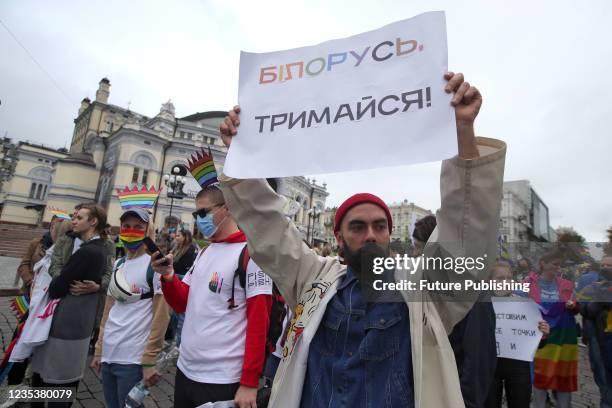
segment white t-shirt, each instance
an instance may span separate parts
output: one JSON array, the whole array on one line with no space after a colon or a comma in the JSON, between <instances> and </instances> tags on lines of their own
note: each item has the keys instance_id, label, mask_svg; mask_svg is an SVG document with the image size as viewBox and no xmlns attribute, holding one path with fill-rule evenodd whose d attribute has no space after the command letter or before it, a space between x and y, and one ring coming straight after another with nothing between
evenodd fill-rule
<instances>
[{"instance_id":1,"label":"white t-shirt","mask_svg":"<svg viewBox=\"0 0 612 408\"><path fill-rule=\"evenodd\" d=\"M148 298L131 303L115 302L111 309L104 329L101 362L127 364L141 364L141 358L147 341L150 334L153 314L152 299ZM150 256L144 254L134 259L127 259L119 268L123 269L124 276L133 290L143 293L149 292L149 286L146 279ZM157 272L153 274L153 284L154 294L162 294L160 276ZM116 260L115 267L120 261Z\"/></svg>"},{"instance_id":2,"label":"white t-shirt","mask_svg":"<svg viewBox=\"0 0 612 408\"><path fill-rule=\"evenodd\" d=\"M179 359L177 365L186 377L196 382L218 384L229 384L238 382L241 376L245 349L246 331L246 299L263 294L272 295L272 281L251 259L247 265L245 290L241 287L238 278L233 282L234 273L237 268L240 253L246 243L212 243L197 259L192 271L184 276L183 282L190 286L189 294L182 333ZM228 301L231 297L232 281L235 286L234 297L236 308L228 309Z\"/></svg>"}]
</instances>

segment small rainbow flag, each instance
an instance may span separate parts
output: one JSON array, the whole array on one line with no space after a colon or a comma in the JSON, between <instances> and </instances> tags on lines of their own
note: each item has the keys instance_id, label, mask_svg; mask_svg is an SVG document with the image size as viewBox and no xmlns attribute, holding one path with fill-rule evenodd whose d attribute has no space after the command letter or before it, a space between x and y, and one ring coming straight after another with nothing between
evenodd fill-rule
<instances>
[{"instance_id":1,"label":"small rainbow flag","mask_svg":"<svg viewBox=\"0 0 612 408\"><path fill-rule=\"evenodd\" d=\"M20 319L24 317L27 312L29 308L29 302L26 296L22 295L18 296L17 296L11 301L11 305L10 305L19 320Z\"/></svg>"},{"instance_id":2,"label":"small rainbow flag","mask_svg":"<svg viewBox=\"0 0 612 408\"><path fill-rule=\"evenodd\" d=\"M540 307L544 318L551 326L550 332L545 346L537 350L534 361L534 387L541 389L550 389L562 392L575 392L578 388L577 378L578 364L578 350L577 339L578 335L574 316L566 310L564 302L543 302Z\"/></svg>"},{"instance_id":3,"label":"small rainbow flag","mask_svg":"<svg viewBox=\"0 0 612 408\"><path fill-rule=\"evenodd\" d=\"M67 212L61 209L53 207L49 207L48 209L52 215L62 219L66 219L70 220L71 218L70 214Z\"/></svg>"},{"instance_id":4,"label":"small rainbow flag","mask_svg":"<svg viewBox=\"0 0 612 408\"><path fill-rule=\"evenodd\" d=\"M131 190L128 186L125 186L123 190L117 190L118 197L123 210L127 210L133 208L142 208L149 209L153 207L162 189L156 190L154 186L148 187L144 186L139 190L137 186L134 185Z\"/></svg>"},{"instance_id":5,"label":"small rainbow flag","mask_svg":"<svg viewBox=\"0 0 612 408\"><path fill-rule=\"evenodd\" d=\"M218 183L217 173L210 148L209 147L207 153L203 148L200 152L196 152L188 161L190 172L203 189L207 187Z\"/></svg>"}]
</instances>

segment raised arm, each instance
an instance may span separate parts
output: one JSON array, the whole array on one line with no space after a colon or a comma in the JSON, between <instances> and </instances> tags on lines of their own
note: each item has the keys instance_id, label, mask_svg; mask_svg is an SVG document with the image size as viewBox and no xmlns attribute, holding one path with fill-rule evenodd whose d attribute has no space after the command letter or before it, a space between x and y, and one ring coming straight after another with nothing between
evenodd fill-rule
<instances>
[{"instance_id":1,"label":"raised arm","mask_svg":"<svg viewBox=\"0 0 612 408\"><path fill-rule=\"evenodd\" d=\"M325 268L326 263L338 262L334 259L320 257L303 243L302 236L293 223L285 215L283 208L286 202L271 188L265 180L256 179L242 180L229 178L220 172L219 178L226 203L238 225L247 237L250 256L276 284L291 308L295 307L301 294L307 286L318 278Z\"/></svg>"}]
</instances>

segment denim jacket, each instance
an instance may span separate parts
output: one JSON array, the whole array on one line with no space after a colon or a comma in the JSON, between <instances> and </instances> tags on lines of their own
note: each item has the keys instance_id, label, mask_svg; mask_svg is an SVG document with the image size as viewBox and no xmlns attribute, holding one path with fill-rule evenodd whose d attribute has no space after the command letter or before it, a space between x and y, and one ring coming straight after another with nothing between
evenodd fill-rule
<instances>
[{"instance_id":1,"label":"denim jacket","mask_svg":"<svg viewBox=\"0 0 612 408\"><path fill-rule=\"evenodd\" d=\"M414 407L410 331L408 308L404 302L386 303L376 303L366 302L362 293L360 284L352 270L348 268L335 296L331 299L320 326L312 341L308 357L307 369L301 403L301 407L307 408L326 407Z\"/></svg>"}]
</instances>

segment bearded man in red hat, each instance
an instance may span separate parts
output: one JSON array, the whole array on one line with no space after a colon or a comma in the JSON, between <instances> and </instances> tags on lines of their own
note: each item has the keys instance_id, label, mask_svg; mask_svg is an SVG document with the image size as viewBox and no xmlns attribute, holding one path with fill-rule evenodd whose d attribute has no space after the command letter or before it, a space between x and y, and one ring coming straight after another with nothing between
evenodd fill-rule
<instances>
[{"instance_id":1,"label":"bearded man in red hat","mask_svg":"<svg viewBox=\"0 0 612 408\"><path fill-rule=\"evenodd\" d=\"M363 261L387 254L392 230L392 217L385 202L372 194L361 193L348 198L336 211L334 233L346 264L342 264L335 258L319 256L302 242L301 234L284 213L285 200L275 193L264 180L240 180L221 175L220 180L227 206L247 237L251 256L276 283L288 304L295 312L284 347L282 361L278 368L269 407L395 407L464 408L454 355L448 340L448 334L470 309L473 301L448 302L438 293L401 291L401 302L373 302L365 295L373 273ZM505 144L498 140L475 137L474 122L482 103L480 92L465 81L463 74L445 73L446 92L453 93L451 103L455 110L458 141L458 156L442 162L440 187L442 201L437 217L437 226L425 247L425 257L443 253L456 259L468 256L487 259L485 269L472 268L461 275L451 271L428 275L455 281L467 279L483 279L494 261L505 155ZM220 126L221 137L228 147L238 134L240 107L234 107ZM413 275L396 271L393 279L418 280L424 273L420 270Z\"/></svg>"}]
</instances>

